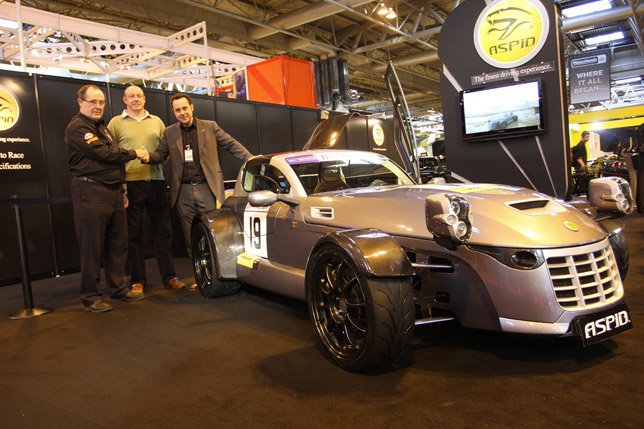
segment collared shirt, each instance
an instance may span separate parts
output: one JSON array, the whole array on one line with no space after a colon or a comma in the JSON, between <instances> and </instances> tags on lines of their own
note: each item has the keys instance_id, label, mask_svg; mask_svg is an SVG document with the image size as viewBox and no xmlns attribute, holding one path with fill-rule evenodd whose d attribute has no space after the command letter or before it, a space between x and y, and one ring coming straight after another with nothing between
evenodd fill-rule
<instances>
[{"instance_id":1,"label":"collared shirt","mask_svg":"<svg viewBox=\"0 0 644 429\"><path fill-rule=\"evenodd\" d=\"M124 163L136 158L136 151L121 149L105 125L102 119L95 121L84 115L79 113L72 118L65 131L65 141L68 147L70 171L74 177L81 176L87 177L110 186L114 186L124 182L125 178Z\"/></svg>"},{"instance_id":2,"label":"collared shirt","mask_svg":"<svg viewBox=\"0 0 644 429\"><path fill-rule=\"evenodd\" d=\"M180 125L182 137L184 156L185 158L186 150L192 150L193 161L189 162L184 159L184 165L181 182L198 182L206 180L205 175L201 166L200 161L198 143L198 135L196 125L196 118L193 118L192 124L188 127L183 126L183 124Z\"/></svg>"},{"instance_id":3,"label":"collared shirt","mask_svg":"<svg viewBox=\"0 0 644 429\"><path fill-rule=\"evenodd\" d=\"M126 109L125 109L122 111L121 118L124 118L129 117L140 122L147 118L151 116L147 110L144 110L144 114L142 117L138 118L136 118L128 114Z\"/></svg>"}]
</instances>

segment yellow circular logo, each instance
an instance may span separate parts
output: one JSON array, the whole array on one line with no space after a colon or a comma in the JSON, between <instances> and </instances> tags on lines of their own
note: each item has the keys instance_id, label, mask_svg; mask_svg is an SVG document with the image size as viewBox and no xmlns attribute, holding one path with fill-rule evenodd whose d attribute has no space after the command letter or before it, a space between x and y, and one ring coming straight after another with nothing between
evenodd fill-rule
<instances>
[{"instance_id":1,"label":"yellow circular logo","mask_svg":"<svg viewBox=\"0 0 644 429\"><path fill-rule=\"evenodd\" d=\"M495 0L486 6L479 16L474 31L474 43L479 56L490 65L500 68L511 68L519 66L529 61L537 55L545 43L549 29L549 21L547 12L543 4L537 0Z\"/></svg>"},{"instance_id":2,"label":"yellow circular logo","mask_svg":"<svg viewBox=\"0 0 644 429\"><path fill-rule=\"evenodd\" d=\"M574 232L580 231L579 230L578 226L574 223L569 221L565 221L564 224L566 228Z\"/></svg>"},{"instance_id":3,"label":"yellow circular logo","mask_svg":"<svg viewBox=\"0 0 644 429\"><path fill-rule=\"evenodd\" d=\"M20 113L20 108L17 99L8 90L3 87L0 87L0 131L4 131L13 127L18 121Z\"/></svg>"},{"instance_id":4,"label":"yellow circular logo","mask_svg":"<svg viewBox=\"0 0 644 429\"><path fill-rule=\"evenodd\" d=\"M385 136L384 131L381 125L379 124L375 124L372 130L372 134L375 144L379 146L382 146L384 142Z\"/></svg>"}]
</instances>

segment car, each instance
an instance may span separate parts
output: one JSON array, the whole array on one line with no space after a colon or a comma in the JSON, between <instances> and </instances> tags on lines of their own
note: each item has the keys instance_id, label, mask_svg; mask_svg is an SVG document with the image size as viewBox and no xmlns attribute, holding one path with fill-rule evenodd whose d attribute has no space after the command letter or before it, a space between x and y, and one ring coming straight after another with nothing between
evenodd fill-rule
<instances>
[{"instance_id":1,"label":"car","mask_svg":"<svg viewBox=\"0 0 644 429\"><path fill-rule=\"evenodd\" d=\"M625 301L623 281L627 273L629 256L619 218L633 211L633 199L627 182L617 177L590 180L587 199L564 202L530 189L504 184L448 183L441 177L422 185L413 132L400 84L388 82L400 134L393 138L402 166L380 153L334 149L334 144L352 121L367 122L358 112L334 116L321 122L301 151L254 156L241 167L233 191L218 210L199 214L193 221L191 235L192 259L196 282L203 296L210 298L237 293L243 283L306 302L321 354L346 371L362 372L388 365L407 352L416 325L456 320L462 327L516 334L579 337L585 347L632 328L629 310ZM385 77L396 79L391 65Z\"/></svg>"},{"instance_id":2,"label":"car","mask_svg":"<svg viewBox=\"0 0 644 429\"><path fill-rule=\"evenodd\" d=\"M241 169L232 195L226 199L219 210L198 216L192 225L192 255L196 281L205 298L236 293L244 283L307 302L320 350L334 363L348 371L366 371L389 363L408 348L415 324L457 319L461 326L502 332L562 336L578 335L588 344L628 328L631 324L611 234L623 245L620 227L607 227L576 207L528 189L507 185L442 183L419 185L386 156L368 152L321 149L252 157ZM610 210L622 215L632 209L632 198L622 179L604 178L595 180L596 206L605 223Z\"/></svg>"},{"instance_id":3,"label":"car","mask_svg":"<svg viewBox=\"0 0 644 429\"><path fill-rule=\"evenodd\" d=\"M601 174L604 178L608 176L620 177L628 181L630 180L630 178L626 162L621 159L619 159L617 155L608 155L610 156L597 158L600 162Z\"/></svg>"},{"instance_id":4,"label":"car","mask_svg":"<svg viewBox=\"0 0 644 429\"><path fill-rule=\"evenodd\" d=\"M512 123L518 120L518 116L513 113L509 113L497 118L489 121L488 128L490 131L495 130L501 130L505 129Z\"/></svg>"},{"instance_id":5,"label":"car","mask_svg":"<svg viewBox=\"0 0 644 429\"><path fill-rule=\"evenodd\" d=\"M449 176L451 172L447 168L446 164L437 157L429 156L421 156L417 159L419 160L420 173L422 182L425 183L429 182L432 178L437 177L445 177Z\"/></svg>"}]
</instances>

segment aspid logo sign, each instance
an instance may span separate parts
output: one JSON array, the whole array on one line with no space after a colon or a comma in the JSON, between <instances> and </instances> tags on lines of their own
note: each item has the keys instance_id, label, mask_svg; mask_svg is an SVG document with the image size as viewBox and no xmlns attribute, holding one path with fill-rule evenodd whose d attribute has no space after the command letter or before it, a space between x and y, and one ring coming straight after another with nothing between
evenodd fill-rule
<instances>
[{"instance_id":1,"label":"aspid logo sign","mask_svg":"<svg viewBox=\"0 0 644 429\"><path fill-rule=\"evenodd\" d=\"M0 86L0 131L5 131L13 127L18 121L20 114L20 108L17 99L13 95L13 94L3 87Z\"/></svg>"},{"instance_id":2,"label":"aspid logo sign","mask_svg":"<svg viewBox=\"0 0 644 429\"><path fill-rule=\"evenodd\" d=\"M549 29L549 22L547 12L543 4L537 0L495 0L487 5L480 15L475 26L474 35L474 43L479 56L490 65L500 68L512 68L525 64L537 55L545 43Z\"/></svg>"},{"instance_id":3,"label":"aspid logo sign","mask_svg":"<svg viewBox=\"0 0 644 429\"><path fill-rule=\"evenodd\" d=\"M385 138L384 130L380 124L375 124L372 130L372 132L373 140L377 146L382 146L384 142Z\"/></svg>"}]
</instances>

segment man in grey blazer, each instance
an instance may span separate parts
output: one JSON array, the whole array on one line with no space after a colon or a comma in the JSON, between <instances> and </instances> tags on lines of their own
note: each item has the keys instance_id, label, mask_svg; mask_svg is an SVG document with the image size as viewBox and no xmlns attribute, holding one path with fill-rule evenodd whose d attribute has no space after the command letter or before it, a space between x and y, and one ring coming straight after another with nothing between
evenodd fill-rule
<instances>
[{"instance_id":1,"label":"man in grey blazer","mask_svg":"<svg viewBox=\"0 0 644 429\"><path fill-rule=\"evenodd\" d=\"M190 243L190 233L192 221L197 212L208 212L216 209L216 201L224 202L225 196L223 175L218 156L218 147L224 148L242 161L249 159L252 155L245 147L222 129L213 121L199 119L194 117L194 107L190 95L183 93L176 93L171 99L172 110L179 122L167 127L158 148L142 161L157 164L163 162L169 155L169 167L164 170L170 190L170 205L177 208L189 254L191 254Z\"/></svg>"}]
</instances>

